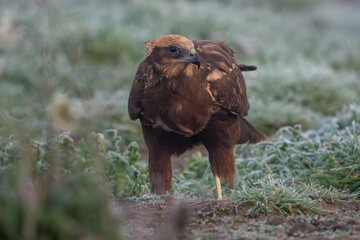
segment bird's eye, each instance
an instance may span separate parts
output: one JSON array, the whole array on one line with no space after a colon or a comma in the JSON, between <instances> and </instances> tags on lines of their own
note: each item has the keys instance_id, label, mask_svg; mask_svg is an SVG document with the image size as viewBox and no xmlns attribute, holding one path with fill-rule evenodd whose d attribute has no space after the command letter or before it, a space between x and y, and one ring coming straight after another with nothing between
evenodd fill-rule
<instances>
[{"instance_id":1,"label":"bird's eye","mask_svg":"<svg viewBox=\"0 0 360 240\"><path fill-rule=\"evenodd\" d=\"M168 49L170 53L171 52L174 53L178 51L176 47L172 46L171 45Z\"/></svg>"}]
</instances>

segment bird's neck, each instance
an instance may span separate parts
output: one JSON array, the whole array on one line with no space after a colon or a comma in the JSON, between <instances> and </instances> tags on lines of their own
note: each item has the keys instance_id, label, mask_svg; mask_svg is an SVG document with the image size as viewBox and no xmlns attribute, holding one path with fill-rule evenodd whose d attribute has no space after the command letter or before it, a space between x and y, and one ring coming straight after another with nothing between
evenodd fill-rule
<instances>
[{"instance_id":1,"label":"bird's neck","mask_svg":"<svg viewBox=\"0 0 360 240\"><path fill-rule=\"evenodd\" d=\"M176 62L178 63L165 63L160 65L155 63L154 66L159 72L160 74L161 75L167 78L181 78L184 76L189 77L193 75L194 68L193 64L186 63L182 63Z\"/></svg>"}]
</instances>

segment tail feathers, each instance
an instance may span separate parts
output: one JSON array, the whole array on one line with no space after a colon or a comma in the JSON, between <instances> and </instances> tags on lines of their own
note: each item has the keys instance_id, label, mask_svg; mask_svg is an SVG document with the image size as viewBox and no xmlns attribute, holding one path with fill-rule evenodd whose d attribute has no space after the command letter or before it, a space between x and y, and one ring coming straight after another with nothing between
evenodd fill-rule
<instances>
[{"instance_id":1,"label":"tail feathers","mask_svg":"<svg viewBox=\"0 0 360 240\"><path fill-rule=\"evenodd\" d=\"M254 71L258 68L256 66L252 65L238 64L240 65L238 65L240 69L242 72L247 71Z\"/></svg>"},{"instance_id":2,"label":"tail feathers","mask_svg":"<svg viewBox=\"0 0 360 240\"><path fill-rule=\"evenodd\" d=\"M269 140L270 139L258 130L250 123L244 118L239 117L239 119L241 130L241 136L239 142L238 140L238 144L248 143L249 144L255 144L260 142Z\"/></svg>"}]
</instances>

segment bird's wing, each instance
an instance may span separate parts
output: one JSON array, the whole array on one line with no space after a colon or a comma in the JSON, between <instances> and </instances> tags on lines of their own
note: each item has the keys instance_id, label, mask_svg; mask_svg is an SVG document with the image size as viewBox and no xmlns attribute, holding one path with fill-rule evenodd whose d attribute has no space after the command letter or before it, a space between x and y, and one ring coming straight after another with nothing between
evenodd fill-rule
<instances>
[{"instance_id":1,"label":"bird's wing","mask_svg":"<svg viewBox=\"0 0 360 240\"><path fill-rule=\"evenodd\" d=\"M229 46L222 42L202 40L204 41L194 41L194 44L200 57L201 65L206 73L207 90L215 104L227 110L233 114L238 115L242 117L247 115L249 107L246 91L245 81L242 74L239 66L234 59L234 51Z\"/></svg>"},{"instance_id":2,"label":"bird's wing","mask_svg":"<svg viewBox=\"0 0 360 240\"><path fill-rule=\"evenodd\" d=\"M141 114L143 110L142 105L142 100L144 96L144 91L147 78L147 74L145 72L144 65L145 65L144 61L139 64L139 65L135 76L129 96L128 105L128 109L129 115L132 120L136 120Z\"/></svg>"}]
</instances>

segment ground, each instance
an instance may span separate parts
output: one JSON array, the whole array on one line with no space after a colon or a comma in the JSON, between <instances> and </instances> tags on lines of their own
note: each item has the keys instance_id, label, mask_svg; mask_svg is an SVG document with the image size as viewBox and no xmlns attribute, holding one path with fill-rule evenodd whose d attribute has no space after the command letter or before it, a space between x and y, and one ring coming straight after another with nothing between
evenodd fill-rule
<instances>
[{"instance_id":1,"label":"ground","mask_svg":"<svg viewBox=\"0 0 360 240\"><path fill-rule=\"evenodd\" d=\"M164 196L155 201L139 203L126 202L123 206L126 215L124 222L131 239L270 239L274 238L307 239L360 239L360 201L353 200L347 201L321 202L323 208L329 210L329 214L311 215L296 215L292 216L253 214L247 214L248 205L230 201L220 201L213 199L205 199L187 200L170 196Z\"/></svg>"}]
</instances>

